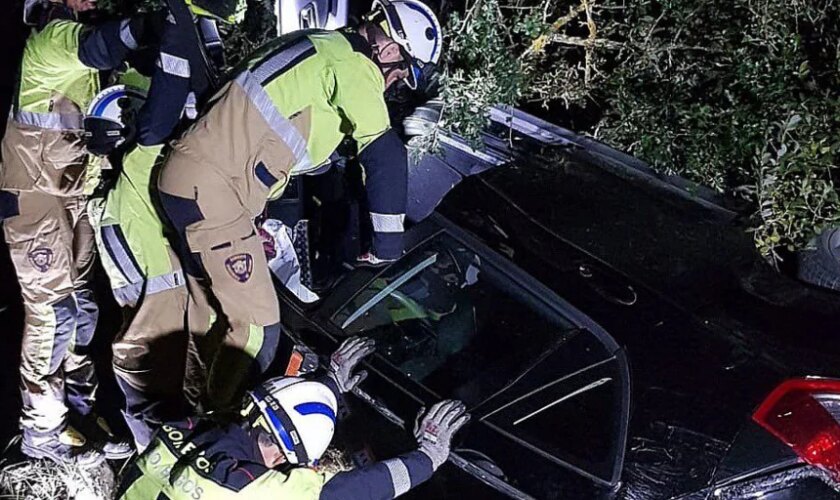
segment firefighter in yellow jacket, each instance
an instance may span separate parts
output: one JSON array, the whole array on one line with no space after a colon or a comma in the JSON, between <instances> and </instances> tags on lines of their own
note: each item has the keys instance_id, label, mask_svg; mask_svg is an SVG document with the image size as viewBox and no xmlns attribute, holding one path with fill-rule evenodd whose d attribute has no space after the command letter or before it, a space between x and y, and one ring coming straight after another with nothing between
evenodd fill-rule
<instances>
[{"instance_id":1,"label":"firefighter in yellow jacket","mask_svg":"<svg viewBox=\"0 0 840 500\"><path fill-rule=\"evenodd\" d=\"M205 393L204 358L212 356L212 343L194 336L204 336L213 322L213 310L196 287L188 287L180 262L170 246L155 207L154 182L156 169L165 149L164 144L179 127L192 105L189 95L201 101L207 84L192 77L202 73L203 58L191 57L202 49L195 37L193 14L206 21L208 16L230 23L237 21L234 16L222 17L181 2L169 1L170 7L183 16L163 12L166 19L153 48L157 63L150 75L143 75L133 68L119 74L118 84L105 89L94 98L85 120L88 150L99 155L107 155L113 166L113 182L103 182L88 206L101 260L116 300L123 310L123 323L112 345L114 374L127 402L123 413L138 451L142 452L150 442L153 431L164 422L183 418L202 402Z\"/></svg>"},{"instance_id":2,"label":"firefighter in yellow jacket","mask_svg":"<svg viewBox=\"0 0 840 500\"><path fill-rule=\"evenodd\" d=\"M117 494L119 500L270 499L306 500L389 499L397 497L428 480L448 458L453 437L471 418L462 402L453 400L441 401L418 415L414 432L418 447L399 456L332 475L318 470L316 465L332 441L343 394L352 390L365 378L366 372L353 373L357 364L375 348L372 340L354 336L344 342L331 357L329 373L314 380L292 377L271 378L249 392L241 408L240 417L233 422L215 422L209 418L194 417L164 425L156 435L151 446L127 467Z\"/></svg>"},{"instance_id":3,"label":"firefighter in yellow jacket","mask_svg":"<svg viewBox=\"0 0 840 500\"><path fill-rule=\"evenodd\" d=\"M108 22L93 28L75 21L80 13L94 8L91 0L68 0L64 3L26 0L25 20L34 26L23 53L17 92L2 146L3 165L0 171L0 217L23 297L25 312L21 370L23 453L31 457L59 460L86 460L98 457L81 434L67 426L68 406L81 418L79 424L89 436L97 426L91 424L96 377L87 350L96 326L98 310L91 293L91 277L94 261L94 236L85 212L86 188L97 181L91 173L96 164L90 160L83 146L83 112L99 90L100 71L118 66L135 47L143 31L143 18ZM116 458L131 453L127 444L114 441L105 444L105 454Z\"/></svg>"},{"instance_id":4,"label":"firefighter in yellow jacket","mask_svg":"<svg viewBox=\"0 0 840 500\"><path fill-rule=\"evenodd\" d=\"M355 140L366 175L366 187L374 232L373 250L360 259L372 265L390 261L401 256L404 213L407 201L407 161L405 147L398 135L391 129L384 94L387 87L402 79L414 80L418 62L436 62L440 49L440 29L434 14L423 4L414 0L376 1L373 15L354 32L301 31L282 36L259 49L212 100L206 113L175 143L158 179L162 206L178 238L186 272L203 278L219 306L220 317L228 323L227 336L209 371L209 394L221 408L237 404L250 374L264 373L273 359L280 337L279 308L254 220L263 212L267 200L280 197L291 175L318 171L346 136Z\"/></svg>"}]
</instances>

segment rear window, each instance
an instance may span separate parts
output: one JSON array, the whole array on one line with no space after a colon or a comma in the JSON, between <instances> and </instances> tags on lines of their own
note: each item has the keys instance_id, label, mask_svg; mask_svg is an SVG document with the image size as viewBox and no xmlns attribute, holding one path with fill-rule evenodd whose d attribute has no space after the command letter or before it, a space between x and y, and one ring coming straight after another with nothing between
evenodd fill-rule
<instances>
[{"instance_id":1,"label":"rear window","mask_svg":"<svg viewBox=\"0 0 840 500\"><path fill-rule=\"evenodd\" d=\"M334 320L349 335L361 334L376 339L378 352L405 374L438 394L461 399L471 405L478 404L508 383L512 377L533 364L546 350L574 332L574 325L519 288L511 286L510 280L494 267L483 262L480 256L453 238L442 235L415 252L377 278L335 315Z\"/></svg>"}]
</instances>

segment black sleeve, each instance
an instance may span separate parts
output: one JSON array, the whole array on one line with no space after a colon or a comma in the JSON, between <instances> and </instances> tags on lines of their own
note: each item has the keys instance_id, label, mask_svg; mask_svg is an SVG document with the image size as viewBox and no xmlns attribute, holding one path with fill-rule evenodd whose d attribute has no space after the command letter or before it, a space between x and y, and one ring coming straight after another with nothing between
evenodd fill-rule
<instances>
[{"instance_id":1,"label":"black sleeve","mask_svg":"<svg viewBox=\"0 0 840 500\"><path fill-rule=\"evenodd\" d=\"M81 35L78 55L81 62L89 67L101 70L109 70L117 67L126 60L128 54L139 46L137 41L143 36L143 28L144 24L142 16L128 19L110 21L98 26L84 30Z\"/></svg>"},{"instance_id":2,"label":"black sleeve","mask_svg":"<svg viewBox=\"0 0 840 500\"><path fill-rule=\"evenodd\" d=\"M160 49L151 81L148 97L137 118L137 140L139 144L147 146L161 144L169 140L181 121L185 107L192 91L194 99L200 91L193 84L193 75L200 70L195 67L196 61L193 55L195 41L193 37L194 29L193 25L183 25L187 21L178 22L170 15L163 25L160 37Z\"/></svg>"},{"instance_id":3,"label":"black sleeve","mask_svg":"<svg viewBox=\"0 0 840 500\"><path fill-rule=\"evenodd\" d=\"M365 170L366 176L366 188L368 193L370 208L372 212L388 214L404 214L406 209L407 197L408 160L405 145L399 136L394 130L390 129L365 148L359 156L359 160Z\"/></svg>"},{"instance_id":4,"label":"black sleeve","mask_svg":"<svg viewBox=\"0 0 840 500\"><path fill-rule=\"evenodd\" d=\"M337 474L325 484L320 494L320 500L339 500L344 499L365 500L383 500L395 498L429 479L433 473L432 463L428 456L419 451L413 451L396 458L387 460Z\"/></svg>"},{"instance_id":5,"label":"black sleeve","mask_svg":"<svg viewBox=\"0 0 840 500\"><path fill-rule=\"evenodd\" d=\"M335 380L327 374L324 374L314 379L314 380L321 383L325 385L332 391L336 398L340 404L342 395Z\"/></svg>"}]
</instances>

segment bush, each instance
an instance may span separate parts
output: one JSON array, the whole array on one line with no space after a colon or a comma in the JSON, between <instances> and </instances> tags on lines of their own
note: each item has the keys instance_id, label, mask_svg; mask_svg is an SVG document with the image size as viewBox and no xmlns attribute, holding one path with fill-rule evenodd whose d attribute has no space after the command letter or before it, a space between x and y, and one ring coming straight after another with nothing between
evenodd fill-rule
<instances>
[{"instance_id":1,"label":"bush","mask_svg":"<svg viewBox=\"0 0 840 500\"><path fill-rule=\"evenodd\" d=\"M448 27L447 76L445 80L446 126L474 138L486 119L482 111L491 103L518 104L538 99L544 105L584 105L601 111L596 125L588 133L647 161L660 171L679 174L727 195L745 197L755 208L751 225L758 251L774 264L784 252L802 248L822 228L840 223L840 200L834 185L840 138L840 103L838 99L840 59L840 10L833 0L676 0L625 2L618 0L567 2L506 0L477 0L467 5L465 16L453 16Z\"/></svg>"}]
</instances>

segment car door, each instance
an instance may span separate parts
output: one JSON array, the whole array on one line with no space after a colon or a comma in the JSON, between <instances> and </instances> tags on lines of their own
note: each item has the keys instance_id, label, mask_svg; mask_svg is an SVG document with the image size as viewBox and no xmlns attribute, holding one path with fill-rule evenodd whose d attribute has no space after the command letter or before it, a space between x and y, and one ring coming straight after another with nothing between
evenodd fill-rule
<instances>
[{"instance_id":1,"label":"car door","mask_svg":"<svg viewBox=\"0 0 840 500\"><path fill-rule=\"evenodd\" d=\"M369 362L372 374L362 387L383 407L405 421L411 421L418 408L444 398L458 398L466 403L474 417L469 429L459 436L460 455L479 465L490 479L504 482L523 494L543 497L547 487L556 492L566 486L609 489L618 482L626 439L629 398L629 378L623 351L597 324L510 263L452 225L441 231L442 218L436 216L412 230L413 249L400 261L380 272L352 271L315 312L307 315L338 341L349 335L365 335L377 340L377 353ZM531 479L536 470L547 477L541 484Z\"/></svg>"}]
</instances>

